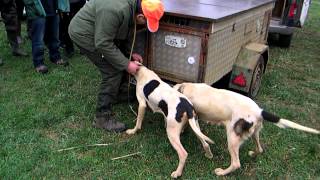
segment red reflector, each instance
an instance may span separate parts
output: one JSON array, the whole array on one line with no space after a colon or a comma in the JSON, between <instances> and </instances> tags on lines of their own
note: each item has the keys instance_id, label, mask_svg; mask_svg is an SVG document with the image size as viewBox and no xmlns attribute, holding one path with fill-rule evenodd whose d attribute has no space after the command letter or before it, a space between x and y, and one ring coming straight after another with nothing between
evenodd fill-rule
<instances>
[{"instance_id":1,"label":"red reflector","mask_svg":"<svg viewBox=\"0 0 320 180\"><path fill-rule=\"evenodd\" d=\"M293 18L296 13L297 5L295 0L294 0L291 5L289 10L289 14L288 17Z\"/></svg>"},{"instance_id":2,"label":"red reflector","mask_svg":"<svg viewBox=\"0 0 320 180\"><path fill-rule=\"evenodd\" d=\"M232 81L232 83L241 87L246 87L246 80L244 75L242 71L240 74L235 77Z\"/></svg>"}]
</instances>

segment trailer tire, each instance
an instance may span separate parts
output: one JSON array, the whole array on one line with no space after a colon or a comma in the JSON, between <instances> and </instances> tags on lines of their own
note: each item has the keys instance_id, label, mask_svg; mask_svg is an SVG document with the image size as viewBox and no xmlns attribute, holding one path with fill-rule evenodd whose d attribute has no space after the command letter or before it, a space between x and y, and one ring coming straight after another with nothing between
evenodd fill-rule
<instances>
[{"instance_id":1,"label":"trailer tire","mask_svg":"<svg viewBox=\"0 0 320 180\"><path fill-rule=\"evenodd\" d=\"M252 79L249 90L247 95L251 98L255 98L257 95L260 89L261 81L262 81L262 77L264 73L265 65L264 59L262 55L260 55L259 59L255 67L253 74Z\"/></svg>"},{"instance_id":2,"label":"trailer tire","mask_svg":"<svg viewBox=\"0 0 320 180\"><path fill-rule=\"evenodd\" d=\"M278 39L279 45L280 47L289 48L290 46L293 35L293 34L286 35L284 34L279 34L279 41Z\"/></svg>"}]
</instances>

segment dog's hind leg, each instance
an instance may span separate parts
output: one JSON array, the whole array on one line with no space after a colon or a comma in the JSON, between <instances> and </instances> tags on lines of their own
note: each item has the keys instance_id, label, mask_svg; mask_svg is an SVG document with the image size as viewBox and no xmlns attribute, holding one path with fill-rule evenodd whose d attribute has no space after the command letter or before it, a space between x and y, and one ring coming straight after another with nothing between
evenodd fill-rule
<instances>
[{"instance_id":1,"label":"dog's hind leg","mask_svg":"<svg viewBox=\"0 0 320 180\"><path fill-rule=\"evenodd\" d=\"M215 173L216 175L223 176L229 174L229 173L234 171L239 168L241 166L239 158L239 151L242 141L243 141L239 135L238 137L234 131L227 130L228 148L229 152L231 156L231 162L230 166L226 169L219 168L215 169Z\"/></svg>"},{"instance_id":2,"label":"dog's hind leg","mask_svg":"<svg viewBox=\"0 0 320 180\"><path fill-rule=\"evenodd\" d=\"M210 159L213 158L213 154L212 153L209 145L205 140L198 136L197 136L199 140L200 140L205 151L205 156ZM196 124L199 129L200 129L199 123L196 119Z\"/></svg>"},{"instance_id":3,"label":"dog's hind leg","mask_svg":"<svg viewBox=\"0 0 320 180\"><path fill-rule=\"evenodd\" d=\"M126 133L130 135L134 134L138 131L136 130L140 130L141 128L145 113L146 106L147 108L146 101L144 99L140 98L137 96L138 97L139 105L138 110L138 114L136 124L134 128L132 129L130 129L126 130Z\"/></svg>"},{"instance_id":4,"label":"dog's hind leg","mask_svg":"<svg viewBox=\"0 0 320 180\"><path fill-rule=\"evenodd\" d=\"M180 141L180 136L181 128L176 126L174 127L167 127L167 132L168 138L170 142L173 147L177 152L179 159L179 164L177 168L171 175L172 178L176 178L182 175L182 172L187 158L188 154L182 145Z\"/></svg>"},{"instance_id":5,"label":"dog's hind leg","mask_svg":"<svg viewBox=\"0 0 320 180\"><path fill-rule=\"evenodd\" d=\"M257 127L253 134L252 138L254 141L256 145L256 150L254 151L249 151L249 155L252 157L262 153L263 151L263 149L260 143L259 135L261 128L262 125L261 125Z\"/></svg>"}]
</instances>

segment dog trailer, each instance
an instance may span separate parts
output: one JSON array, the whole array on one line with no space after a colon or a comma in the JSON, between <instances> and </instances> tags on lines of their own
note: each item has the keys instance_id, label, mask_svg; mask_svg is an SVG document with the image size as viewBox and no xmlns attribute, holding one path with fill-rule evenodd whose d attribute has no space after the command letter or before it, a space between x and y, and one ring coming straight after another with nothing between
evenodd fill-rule
<instances>
[{"instance_id":1,"label":"dog trailer","mask_svg":"<svg viewBox=\"0 0 320 180\"><path fill-rule=\"evenodd\" d=\"M145 57L147 66L158 74L161 78L178 83L183 82L202 82L211 85L229 74L229 88L241 91L252 97L256 96L261 82L261 78L264 72L269 56L269 49L266 44L268 33L268 29L274 4L273 0L173 0L163 0L165 7L165 13L160 22L159 30L155 33L149 33L146 31L139 31L136 42L135 49Z\"/></svg>"}]
</instances>

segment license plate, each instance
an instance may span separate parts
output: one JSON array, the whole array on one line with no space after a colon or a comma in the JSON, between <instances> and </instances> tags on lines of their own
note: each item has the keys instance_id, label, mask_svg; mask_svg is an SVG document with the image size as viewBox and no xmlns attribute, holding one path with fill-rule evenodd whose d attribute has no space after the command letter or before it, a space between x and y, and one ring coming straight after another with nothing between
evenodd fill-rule
<instances>
[{"instance_id":1,"label":"license plate","mask_svg":"<svg viewBox=\"0 0 320 180\"><path fill-rule=\"evenodd\" d=\"M187 43L185 38L176 36L168 35L166 36L165 37L165 44L173 47L180 48L184 48L186 47L186 43Z\"/></svg>"}]
</instances>

